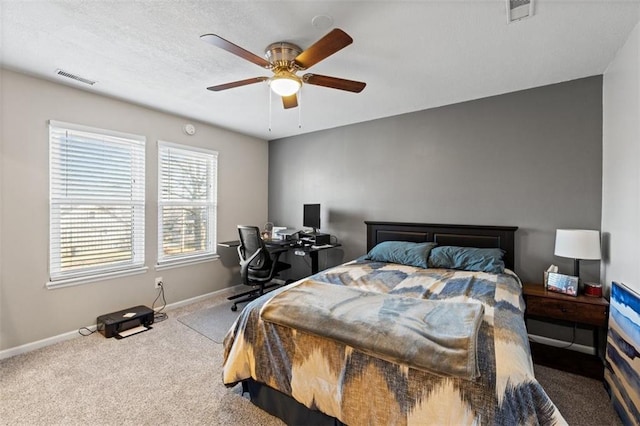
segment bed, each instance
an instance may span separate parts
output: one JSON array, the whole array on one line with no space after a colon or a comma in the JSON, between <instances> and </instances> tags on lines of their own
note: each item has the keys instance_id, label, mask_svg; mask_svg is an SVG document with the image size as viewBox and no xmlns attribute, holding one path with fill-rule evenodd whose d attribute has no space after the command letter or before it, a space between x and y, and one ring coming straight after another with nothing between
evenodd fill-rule
<instances>
[{"instance_id":1,"label":"bed","mask_svg":"<svg viewBox=\"0 0 640 426\"><path fill-rule=\"evenodd\" d=\"M567 424L535 378L523 315L524 307L520 281L514 273L514 227L454 225L384 222L366 222L368 255L316 274L263 296L247 305L225 337L223 381L228 387L242 383L243 392L248 392L253 403L290 424L545 424ZM448 253L449 248L465 254L473 250L501 252L503 265L495 272L494 265L476 267L438 263L438 257Z\"/></svg>"}]
</instances>

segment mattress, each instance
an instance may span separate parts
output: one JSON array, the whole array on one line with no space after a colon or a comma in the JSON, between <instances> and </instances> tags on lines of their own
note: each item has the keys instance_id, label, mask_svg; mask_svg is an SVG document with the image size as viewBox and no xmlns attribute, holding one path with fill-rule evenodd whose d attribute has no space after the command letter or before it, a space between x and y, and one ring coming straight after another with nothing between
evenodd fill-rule
<instances>
[{"instance_id":1,"label":"mattress","mask_svg":"<svg viewBox=\"0 0 640 426\"><path fill-rule=\"evenodd\" d=\"M293 398L310 409L319 411L350 425L367 424L528 424L567 424L535 378L526 332L521 284L517 276L508 270L503 274L424 268L361 259L347 263L312 276L309 280L397 297L424 299L450 305L464 303L481 304L483 308L475 346L479 377L466 377L446 374L441 371L418 368L402 361L395 361L331 337L264 320L260 313L273 297L301 284L295 283L263 296L247 305L225 338L223 381L228 387L246 379L252 379Z\"/></svg>"}]
</instances>

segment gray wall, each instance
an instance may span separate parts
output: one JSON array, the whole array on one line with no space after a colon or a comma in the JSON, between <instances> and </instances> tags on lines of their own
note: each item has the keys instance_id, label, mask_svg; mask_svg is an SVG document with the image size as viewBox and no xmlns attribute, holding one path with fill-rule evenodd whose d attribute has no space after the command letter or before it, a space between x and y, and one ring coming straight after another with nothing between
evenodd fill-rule
<instances>
[{"instance_id":1,"label":"gray wall","mask_svg":"<svg viewBox=\"0 0 640 426\"><path fill-rule=\"evenodd\" d=\"M298 228L302 226L302 204L312 202L322 203L322 230L335 235L344 245L342 252L327 253L323 267L364 254L366 249L365 220L376 220L519 226L516 236L516 270L524 281L540 282L544 269L551 263L559 264L561 272L572 273L573 261L553 256L555 230L562 227L600 229L602 174L602 76L587 78L373 121L269 142L269 219L276 224ZM599 281L599 262L582 262L582 277L588 281Z\"/></svg>"},{"instance_id":2,"label":"gray wall","mask_svg":"<svg viewBox=\"0 0 640 426\"><path fill-rule=\"evenodd\" d=\"M189 120L73 88L30 77L2 69L0 80L2 91L1 102L0 185L0 351L72 331L95 323L97 316L141 304L151 306L157 292L154 288L154 277L162 276L165 283L167 302L172 303L195 297L239 283L237 255L233 249L220 249L221 259L158 271L154 268L157 260L157 139L216 150L219 154L218 187L218 241L237 239L236 224L241 223L265 223L267 218L268 142L196 122L197 133L190 137L182 132L182 127ZM48 279L48 128L46 122L52 119L146 136L146 243L145 248L147 273L90 283L74 287L46 290L45 283Z\"/></svg>"}]
</instances>

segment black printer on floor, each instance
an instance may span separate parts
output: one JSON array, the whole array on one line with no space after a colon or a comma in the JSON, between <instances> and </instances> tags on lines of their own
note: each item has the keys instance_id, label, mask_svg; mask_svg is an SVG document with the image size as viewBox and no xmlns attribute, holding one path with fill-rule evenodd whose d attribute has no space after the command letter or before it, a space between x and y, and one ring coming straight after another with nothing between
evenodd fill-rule
<instances>
[{"instance_id":1,"label":"black printer on floor","mask_svg":"<svg viewBox=\"0 0 640 426\"><path fill-rule=\"evenodd\" d=\"M121 338L144 331L151 329L151 325L154 321L154 311L146 306L140 305L120 311L107 314L97 317L97 330L107 338L114 337Z\"/></svg>"}]
</instances>

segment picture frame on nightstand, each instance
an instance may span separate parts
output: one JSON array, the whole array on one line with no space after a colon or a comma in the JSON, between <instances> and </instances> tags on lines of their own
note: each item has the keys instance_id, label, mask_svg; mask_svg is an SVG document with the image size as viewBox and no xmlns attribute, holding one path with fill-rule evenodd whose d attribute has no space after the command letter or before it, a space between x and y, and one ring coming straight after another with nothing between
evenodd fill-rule
<instances>
[{"instance_id":1,"label":"picture frame on nightstand","mask_svg":"<svg viewBox=\"0 0 640 426\"><path fill-rule=\"evenodd\" d=\"M547 290L572 296L578 296L579 279L578 277L561 274L552 272L549 272L547 279Z\"/></svg>"}]
</instances>

